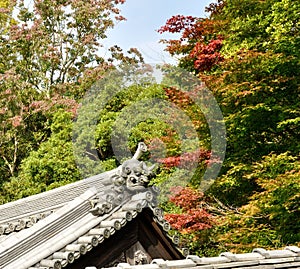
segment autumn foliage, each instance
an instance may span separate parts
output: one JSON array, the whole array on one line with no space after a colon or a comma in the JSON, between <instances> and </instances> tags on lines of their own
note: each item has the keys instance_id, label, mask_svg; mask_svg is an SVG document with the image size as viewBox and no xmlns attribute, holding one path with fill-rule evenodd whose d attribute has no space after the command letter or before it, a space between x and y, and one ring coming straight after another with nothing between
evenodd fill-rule
<instances>
[{"instance_id":1,"label":"autumn foliage","mask_svg":"<svg viewBox=\"0 0 300 269\"><path fill-rule=\"evenodd\" d=\"M171 213L165 215L166 220L169 221L172 227L184 233L189 233L202 230L211 228L214 223L213 216L209 213L202 207L204 194L198 191L188 187L176 187L172 189L172 196L170 197L170 201L182 209L182 213L178 214L169 214Z\"/></svg>"},{"instance_id":2,"label":"autumn foliage","mask_svg":"<svg viewBox=\"0 0 300 269\"><path fill-rule=\"evenodd\" d=\"M158 31L162 34L166 32L180 34L178 39L162 40L168 52L179 59L179 66L197 75L213 93L222 111L226 125L227 139L226 156L221 173L206 195L213 196L220 200L220 204L213 204L223 209L216 211L221 221L212 228L214 234L207 239L205 249L199 244L194 246L201 253L218 254L214 251L252 251L254 247L276 248L290 244L300 245L299 220L296 216L299 212L299 190L299 128L300 116L299 89L300 81L299 64L300 50L299 35L300 31L299 22L300 1L284 0L216 0L205 9L209 14L208 18L198 18L179 15L171 17ZM171 221L181 223L175 214Z\"/></svg>"},{"instance_id":3,"label":"autumn foliage","mask_svg":"<svg viewBox=\"0 0 300 269\"><path fill-rule=\"evenodd\" d=\"M221 51L223 39L221 35L215 33L216 28L219 27L221 22L214 21L214 22L208 19L202 19L190 16L177 15L168 19L165 25L161 27L158 31L161 34L165 32L174 33L180 33L181 35L180 39L176 40L162 40L163 43L167 44L166 50L172 55L184 56L180 61L180 65L183 67L196 70L198 72L209 71L223 60L223 56L220 51Z\"/></svg>"},{"instance_id":4,"label":"autumn foliage","mask_svg":"<svg viewBox=\"0 0 300 269\"><path fill-rule=\"evenodd\" d=\"M194 62L194 68L199 71L207 71L211 70L213 66L217 65L219 63L223 60L223 56L221 55L220 51L222 47L222 41L221 39L218 39L214 40L210 40L210 41L207 45L200 42L195 44L195 46L190 53L189 56Z\"/></svg>"},{"instance_id":5,"label":"autumn foliage","mask_svg":"<svg viewBox=\"0 0 300 269\"><path fill-rule=\"evenodd\" d=\"M163 164L167 169L169 169L173 167L182 167L187 169L190 165L191 166L193 167L196 163L200 163L204 161L207 163L210 157L210 151L202 149L198 149L197 151L184 153L183 155L177 156L172 156L160 159L158 159L158 162Z\"/></svg>"}]
</instances>

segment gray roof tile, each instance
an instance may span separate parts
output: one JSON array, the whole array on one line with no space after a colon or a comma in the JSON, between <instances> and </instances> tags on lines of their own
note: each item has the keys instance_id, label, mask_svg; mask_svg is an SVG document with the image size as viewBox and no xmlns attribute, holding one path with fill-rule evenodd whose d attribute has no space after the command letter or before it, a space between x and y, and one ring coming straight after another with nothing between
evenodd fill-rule
<instances>
[{"instance_id":1,"label":"gray roof tile","mask_svg":"<svg viewBox=\"0 0 300 269\"><path fill-rule=\"evenodd\" d=\"M285 249L291 251L295 253L299 256L300 256L300 248L296 246L288 246L286 247L285 248Z\"/></svg>"},{"instance_id":2,"label":"gray roof tile","mask_svg":"<svg viewBox=\"0 0 300 269\"><path fill-rule=\"evenodd\" d=\"M294 254L299 254L299 248L295 246L288 246L282 250L275 250L255 249L252 253L234 254L230 252L226 252L217 257L200 257L196 255L189 255L185 258L187 259L170 261L161 259L154 259L151 263L159 267L154 267L154 268L167 269L183 268L196 269L219 269L226 268L264 269L287 268L300 268L300 257ZM131 269L142 269L151 268L150 265L145 265L131 266L127 264L121 264L117 267L110 267L105 269L118 269L122 268Z\"/></svg>"},{"instance_id":3,"label":"gray roof tile","mask_svg":"<svg viewBox=\"0 0 300 269\"><path fill-rule=\"evenodd\" d=\"M278 258L293 257L297 256L297 254L287 249L281 250L273 250L267 251L264 249L258 248L253 250L254 253L258 253L265 257L266 258Z\"/></svg>"},{"instance_id":4,"label":"gray roof tile","mask_svg":"<svg viewBox=\"0 0 300 269\"><path fill-rule=\"evenodd\" d=\"M230 259L227 258L223 256L224 257L201 257L201 258L195 255L187 256L187 257L195 262L195 264L200 265L217 264L225 263L230 262Z\"/></svg>"}]
</instances>

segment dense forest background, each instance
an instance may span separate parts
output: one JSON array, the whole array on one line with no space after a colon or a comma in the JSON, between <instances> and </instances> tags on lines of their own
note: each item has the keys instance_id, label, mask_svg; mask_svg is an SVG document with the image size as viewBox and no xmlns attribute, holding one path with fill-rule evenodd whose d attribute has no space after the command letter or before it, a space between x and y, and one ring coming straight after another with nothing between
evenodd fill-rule
<instances>
[{"instance_id":1,"label":"dense forest background","mask_svg":"<svg viewBox=\"0 0 300 269\"><path fill-rule=\"evenodd\" d=\"M183 243L188 244L192 252L202 255L215 255L223 251L250 251L255 247L276 248L287 245L300 245L300 163L299 154L300 127L300 2L290 0L219 0L207 7L208 18L175 15L157 31L181 34L180 38L172 40L162 40L170 54L179 59L177 66L193 74L207 86L214 95L224 116L227 133L227 149L221 172L213 185L204 194L198 189L205 167L209 165L210 147L209 131L205 119L190 97L177 89L158 84L137 83L114 97L100 113L97 123L94 148L103 167L109 170L119 165L114 156L110 136L114 122L126 107L148 96L172 101L190 117L202 142L186 156L186 161L197 162L198 168L188 186L174 188L170 201L163 201L162 206L167 212L166 217L174 227L181 232ZM102 79L107 72L125 64L138 65L143 63L142 55L135 49L125 52L117 46L110 48L111 58L103 58L98 49L109 28L113 27L115 22L123 19L118 8L124 1L35 0L32 10L25 8L23 1L0 0L0 168L1 182L0 201L4 203L57 187L81 179L81 174L76 164L73 152L72 130L82 99L93 84ZM178 134L167 124L158 120L148 120L133 127L128 144L133 153L138 141L150 143L157 137L166 143L167 157L160 159L161 165L158 176L152 183L159 186L166 181L177 167L181 152Z\"/></svg>"}]
</instances>

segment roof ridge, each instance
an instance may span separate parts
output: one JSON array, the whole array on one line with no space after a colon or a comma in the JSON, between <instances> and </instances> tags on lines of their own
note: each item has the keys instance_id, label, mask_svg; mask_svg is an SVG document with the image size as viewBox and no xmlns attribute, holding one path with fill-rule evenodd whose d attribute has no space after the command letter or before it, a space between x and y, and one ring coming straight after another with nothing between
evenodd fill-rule
<instances>
[{"instance_id":1,"label":"roof ridge","mask_svg":"<svg viewBox=\"0 0 300 269\"><path fill-rule=\"evenodd\" d=\"M32 214L38 213L46 211L50 208L55 207L59 205L63 205L70 201L88 189L92 187L96 187L99 193L104 186L111 185L110 176L115 173L118 168L107 172L106 172L72 183L44 192L20 199L15 201L0 205L0 224L9 222L21 216L22 217ZM53 200L53 205L50 204Z\"/></svg>"},{"instance_id":2,"label":"roof ridge","mask_svg":"<svg viewBox=\"0 0 300 269\"><path fill-rule=\"evenodd\" d=\"M14 234L9 237L0 244L0 266L3 268L19 268L17 269L26 268L26 258L27 254L32 252L32 250L38 247L37 254L33 255L35 259L41 255L41 246L46 239L49 239L45 236L50 233L53 238L65 228L65 225L72 225L75 219L68 217L74 215L78 217L88 213L87 209L91 207L89 200L92 197L97 193L95 189L90 189L80 196L76 198L60 209L46 218L37 223L30 228L22 231L20 233ZM23 259L18 259L19 255L22 255Z\"/></svg>"}]
</instances>

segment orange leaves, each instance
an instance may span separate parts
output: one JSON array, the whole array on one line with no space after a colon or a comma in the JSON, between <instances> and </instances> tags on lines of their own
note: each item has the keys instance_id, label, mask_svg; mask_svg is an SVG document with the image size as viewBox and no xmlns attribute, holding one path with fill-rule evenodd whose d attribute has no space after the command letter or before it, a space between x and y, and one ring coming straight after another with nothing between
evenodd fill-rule
<instances>
[{"instance_id":1,"label":"orange leaves","mask_svg":"<svg viewBox=\"0 0 300 269\"><path fill-rule=\"evenodd\" d=\"M17 127L21 125L22 121L22 117L18 115L14 117L11 119L12 126L16 128Z\"/></svg>"},{"instance_id":2,"label":"orange leaves","mask_svg":"<svg viewBox=\"0 0 300 269\"><path fill-rule=\"evenodd\" d=\"M36 113L40 112L45 113L52 113L58 110L56 109L63 108L67 111L72 113L73 117L75 117L78 109L79 105L74 99L65 97L61 97L60 95L56 94L50 98L46 98L42 100L34 101L29 105L29 109L30 108L32 113Z\"/></svg>"},{"instance_id":3,"label":"orange leaves","mask_svg":"<svg viewBox=\"0 0 300 269\"><path fill-rule=\"evenodd\" d=\"M193 189L189 188L184 188L179 186L171 189L171 191L173 195L170 199L171 202L185 210L189 210L195 208L200 203L204 196L204 194L203 193Z\"/></svg>"}]
</instances>

